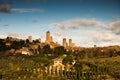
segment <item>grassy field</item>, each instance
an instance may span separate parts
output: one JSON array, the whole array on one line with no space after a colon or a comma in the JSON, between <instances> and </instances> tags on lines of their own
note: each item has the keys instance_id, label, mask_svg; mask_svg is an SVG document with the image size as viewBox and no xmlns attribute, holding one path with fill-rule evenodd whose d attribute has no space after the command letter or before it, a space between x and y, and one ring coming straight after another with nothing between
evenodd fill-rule
<instances>
[{"instance_id":1,"label":"grassy field","mask_svg":"<svg viewBox=\"0 0 120 80\"><path fill-rule=\"evenodd\" d=\"M118 57L114 57L104 58L97 59L95 60L102 62L107 61L116 62L114 61L119 61L120 63L120 56L116 56Z\"/></svg>"},{"instance_id":2,"label":"grassy field","mask_svg":"<svg viewBox=\"0 0 120 80\"><path fill-rule=\"evenodd\" d=\"M48 74L48 75L44 73L45 66L42 66L44 65L38 62L36 63L32 57L30 58L22 56L10 56L12 57L0 58L0 75L2 75L3 80L24 80L22 79L27 80L43 80L43 78L47 78L45 77L52 79L50 80L55 80L60 77L53 75L55 76ZM105 72L103 69L103 72L98 70L99 71L97 75L99 79L100 74L103 74L104 71L106 76L105 80L120 80L120 56L116 56L118 57L101 58L93 58L81 59L80 62L77 63L80 64L76 66L72 66L77 69L74 69L77 71L78 68L78 74L80 69L80 72L82 69L82 74L87 71L90 72L90 70L95 69L97 69L94 67L101 68L108 68L109 71ZM69 80L79 80L74 77L76 74L72 76L74 78L69 78ZM92 71L92 74L96 75L96 72ZM80 68L80 67L82 63L83 68ZM85 76L87 75L85 74L84 74ZM61 80L63 80L62 78ZM85 78L84 80L86 80Z\"/></svg>"}]
</instances>

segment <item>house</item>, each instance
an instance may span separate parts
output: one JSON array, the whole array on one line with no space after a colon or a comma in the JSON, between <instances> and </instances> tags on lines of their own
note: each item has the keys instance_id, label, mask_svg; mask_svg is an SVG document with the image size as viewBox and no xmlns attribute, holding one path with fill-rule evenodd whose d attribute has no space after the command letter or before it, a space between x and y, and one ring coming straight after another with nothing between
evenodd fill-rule
<instances>
[{"instance_id":1,"label":"house","mask_svg":"<svg viewBox=\"0 0 120 80\"><path fill-rule=\"evenodd\" d=\"M64 59L60 58L56 58L58 59L54 59L54 61L53 68L57 68L57 70L60 70L61 68L63 71L65 66L62 64L62 60Z\"/></svg>"},{"instance_id":2,"label":"house","mask_svg":"<svg viewBox=\"0 0 120 80\"><path fill-rule=\"evenodd\" d=\"M22 51L21 54L28 55L30 56L31 54L27 51Z\"/></svg>"},{"instance_id":3,"label":"house","mask_svg":"<svg viewBox=\"0 0 120 80\"><path fill-rule=\"evenodd\" d=\"M21 52L21 54L27 55L31 56L29 55L32 55L30 51L29 51L27 47L22 47Z\"/></svg>"},{"instance_id":4,"label":"house","mask_svg":"<svg viewBox=\"0 0 120 80\"><path fill-rule=\"evenodd\" d=\"M46 71L45 72L47 73L49 67L49 70L50 74L52 70L55 75L56 70L58 74L61 69L63 71L65 67L62 63L62 58L57 58L53 60L53 64L52 64L48 67L46 67Z\"/></svg>"}]
</instances>

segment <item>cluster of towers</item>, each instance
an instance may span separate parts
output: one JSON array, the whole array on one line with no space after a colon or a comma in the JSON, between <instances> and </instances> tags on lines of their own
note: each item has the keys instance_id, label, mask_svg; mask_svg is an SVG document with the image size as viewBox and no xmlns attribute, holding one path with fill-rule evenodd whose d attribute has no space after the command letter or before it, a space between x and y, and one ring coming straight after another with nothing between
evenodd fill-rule
<instances>
[{"instance_id":1,"label":"cluster of towers","mask_svg":"<svg viewBox=\"0 0 120 80\"><path fill-rule=\"evenodd\" d=\"M69 47L71 48L75 45L72 43L72 39L69 39L69 46L67 43L66 38L63 38L63 45L65 48ZM45 43L47 44L51 44L49 43L53 42L53 39L51 35L50 36L50 31L47 31L46 34L46 38Z\"/></svg>"},{"instance_id":2,"label":"cluster of towers","mask_svg":"<svg viewBox=\"0 0 120 80\"><path fill-rule=\"evenodd\" d=\"M69 39L69 44L67 43L66 38L63 38L63 45L65 48L69 48L68 47L70 48L74 47L74 43L72 43L72 39ZM46 38L45 43L47 44L51 44L49 43L53 42L53 38L50 34L50 31L47 31L46 34ZM29 42L30 42L34 41L32 40L32 36L29 36L28 38Z\"/></svg>"},{"instance_id":3,"label":"cluster of towers","mask_svg":"<svg viewBox=\"0 0 120 80\"><path fill-rule=\"evenodd\" d=\"M69 47L70 48L74 47L74 43L72 43L72 39L69 39L69 46L67 43L66 38L63 38L63 45L65 48Z\"/></svg>"},{"instance_id":4,"label":"cluster of towers","mask_svg":"<svg viewBox=\"0 0 120 80\"><path fill-rule=\"evenodd\" d=\"M53 40L52 36L50 36L50 31L47 31L46 34L46 38L45 43L47 44L51 44L49 43L54 41ZM33 42L32 36L29 36L28 38L29 42ZM37 40L41 40L39 39L41 38L37 39Z\"/></svg>"}]
</instances>

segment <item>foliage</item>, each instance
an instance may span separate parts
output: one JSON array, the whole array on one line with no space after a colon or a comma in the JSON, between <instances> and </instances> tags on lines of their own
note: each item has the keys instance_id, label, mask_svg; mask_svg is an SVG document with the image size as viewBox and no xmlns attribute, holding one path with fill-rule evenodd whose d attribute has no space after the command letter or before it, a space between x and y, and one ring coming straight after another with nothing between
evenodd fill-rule
<instances>
[{"instance_id":1,"label":"foliage","mask_svg":"<svg viewBox=\"0 0 120 80\"><path fill-rule=\"evenodd\" d=\"M37 57L33 58L33 61L36 63L40 63L45 65L46 66L50 63L49 59L45 57Z\"/></svg>"},{"instance_id":2,"label":"foliage","mask_svg":"<svg viewBox=\"0 0 120 80\"><path fill-rule=\"evenodd\" d=\"M54 52L55 55L58 56L63 55L66 51L63 46L58 46L60 47L55 47Z\"/></svg>"},{"instance_id":3,"label":"foliage","mask_svg":"<svg viewBox=\"0 0 120 80\"><path fill-rule=\"evenodd\" d=\"M50 45L45 45L43 48L44 52L42 53L46 54L50 54L51 52L51 50Z\"/></svg>"},{"instance_id":4,"label":"foliage","mask_svg":"<svg viewBox=\"0 0 120 80\"><path fill-rule=\"evenodd\" d=\"M7 48L5 44L4 40L0 39L0 51L5 51Z\"/></svg>"},{"instance_id":5,"label":"foliage","mask_svg":"<svg viewBox=\"0 0 120 80\"><path fill-rule=\"evenodd\" d=\"M70 55L68 55L64 58L63 57L62 63L64 64L68 64L66 63L71 64L73 63L73 57Z\"/></svg>"},{"instance_id":6,"label":"foliage","mask_svg":"<svg viewBox=\"0 0 120 80\"><path fill-rule=\"evenodd\" d=\"M29 57L21 55L17 56L17 55L15 56L0 58L0 75L2 76L3 80L7 80L9 79L16 80L20 79L21 80L34 80L45 79L54 80L59 79L64 80L68 79L73 80L95 80L110 79L107 77L108 75L117 80L119 80L120 78L120 62L118 61L110 62L112 61L107 61L101 62L100 60L98 61L95 59L92 60L94 61L88 60L90 61L84 60L76 61L75 65L70 68L72 69L68 71L66 67L64 71L60 70L60 72L57 71L57 69L55 69L55 73L53 72L54 70L48 70L50 69L49 67L51 66L46 66L48 67L47 70L48 71L46 74L45 69L45 64L49 64L47 62L51 61L48 58L44 57L42 58L38 56ZM41 65L43 64L44 66ZM67 57L69 57L68 55Z\"/></svg>"}]
</instances>

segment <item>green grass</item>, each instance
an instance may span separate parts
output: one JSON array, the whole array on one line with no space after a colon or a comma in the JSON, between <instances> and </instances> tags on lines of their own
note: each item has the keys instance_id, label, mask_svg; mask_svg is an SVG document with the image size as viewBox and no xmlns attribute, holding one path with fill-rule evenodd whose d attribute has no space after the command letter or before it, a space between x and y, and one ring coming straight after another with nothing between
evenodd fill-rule
<instances>
[{"instance_id":1,"label":"green grass","mask_svg":"<svg viewBox=\"0 0 120 80\"><path fill-rule=\"evenodd\" d=\"M10 56L12 57L8 57L0 58L0 77L2 74L2 79L5 80L11 79L12 80L24 80L22 79L27 80L43 80L44 77L44 80L54 80L58 79L60 80L64 80L68 77L64 77L63 75L63 78L59 77L60 76L47 74L44 72L45 66L43 65L40 64L42 63L36 62L34 61L35 57L30 57L30 58L23 56ZM78 69L82 69L83 72L87 71L90 75L92 73L89 73L91 69L92 70L95 66L101 67L100 68L104 67L109 69L109 70L106 74L106 80L108 79L109 80L115 80L113 79L119 80L120 78L120 56L116 56L118 57L104 58L94 58L80 59L80 63L84 64L81 66L84 68L77 67ZM73 71L73 75L74 74L71 78L70 76L72 76L68 74L69 78L74 80L76 77L76 76ZM100 78L100 74L104 74L101 72L105 72L103 71L97 70L100 71L97 76L99 77L97 78ZM94 74L95 72L96 71L91 72ZM89 77L91 76L86 76ZM84 75L86 75L85 73ZM94 75L93 77L95 77Z\"/></svg>"}]
</instances>

